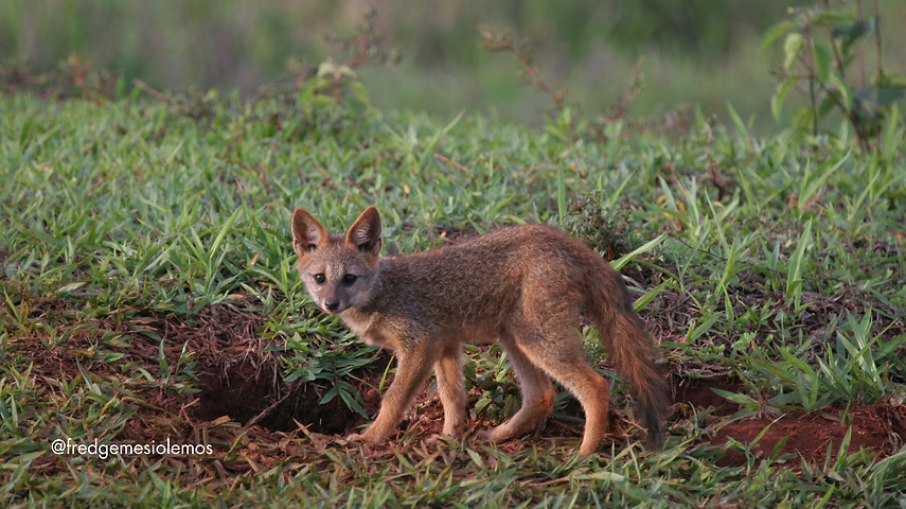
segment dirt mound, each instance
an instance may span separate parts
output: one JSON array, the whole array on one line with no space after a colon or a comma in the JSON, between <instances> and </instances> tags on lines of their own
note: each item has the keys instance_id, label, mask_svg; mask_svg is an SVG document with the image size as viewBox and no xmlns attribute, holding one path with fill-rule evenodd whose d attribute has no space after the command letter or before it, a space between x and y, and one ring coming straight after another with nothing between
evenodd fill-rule
<instances>
[{"instance_id":1,"label":"dirt mound","mask_svg":"<svg viewBox=\"0 0 906 509\"><path fill-rule=\"evenodd\" d=\"M906 438L906 405L878 403L871 405L854 405L848 409L832 408L810 413L787 414L774 418L765 416L735 422L719 428L711 444L722 446L733 441L748 445L751 452L761 458L771 457L776 458L786 454L793 454L811 463L824 464L829 451L831 461L839 454L840 448L848 431L852 429L847 454L852 454L863 448L885 455L893 454L903 443ZM717 464L721 466L746 464L746 451L731 448Z\"/></svg>"},{"instance_id":2,"label":"dirt mound","mask_svg":"<svg viewBox=\"0 0 906 509\"><path fill-rule=\"evenodd\" d=\"M760 416L729 422L728 417L740 409L737 405L714 392L714 388L735 392L742 391L742 384L730 375L719 375L707 378L679 378L675 383L676 417L684 417L692 412L710 411L709 427L717 430L711 441L713 445L722 447L735 441L751 448L750 452L761 458L776 457L792 454L812 463L823 464L827 457L828 445L833 459L838 453L848 430L852 429L848 453L853 453L863 448L887 455L896 451L906 440L906 404L880 403L869 405L853 404L848 409L833 407L809 413L799 412L788 413L781 416ZM745 451L731 446L718 462L719 466L737 466L747 462Z\"/></svg>"}]
</instances>

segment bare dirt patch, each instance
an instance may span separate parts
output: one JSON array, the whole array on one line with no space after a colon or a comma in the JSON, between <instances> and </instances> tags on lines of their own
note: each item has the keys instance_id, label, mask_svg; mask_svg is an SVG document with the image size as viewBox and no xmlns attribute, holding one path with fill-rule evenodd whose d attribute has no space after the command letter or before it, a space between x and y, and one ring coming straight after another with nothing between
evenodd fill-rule
<instances>
[{"instance_id":1,"label":"bare dirt patch","mask_svg":"<svg viewBox=\"0 0 906 509\"><path fill-rule=\"evenodd\" d=\"M694 412L711 411L711 415L722 416L730 415L738 410L738 405L717 394L713 389L720 389L732 392L738 392L742 387L740 381L727 374L721 374L705 378L676 378L674 382L674 401L677 405L675 410L679 416L687 416Z\"/></svg>"},{"instance_id":2,"label":"bare dirt patch","mask_svg":"<svg viewBox=\"0 0 906 509\"><path fill-rule=\"evenodd\" d=\"M743 389L740 381L729 375L723 374L706 378L679 378L674 381L675 409L673 420L686 418L693 412L709 411L709 425L717 431L710 443L722 447L734 441L751 446L751 452L761 458L776 457L792 454L812 463L823 464L827 456L827 449L830 444L832 455L837 455L848 430L853 428L848 452L853 453L864 447L882 455L893 454L906 440L906 404L878 403L870 405L854 404L848 409L833 407L810 413L793 412L782 415L752 417L726 424L730 416L740 409L737 405L714 392L714 387L736 393ZM747 459L744 450L730 447L717 464L721 466L738 466L746 463ZM759 439L761 432L766 433Z\"/></svg>"},{"instance_id":3,"label":"bare dirt patch","mask_svg":"<svg viewBox=\"0 0 906 509\"><path fill-rule=\"evenodd\" d=\"M829 445L832 458L837 455L848 430L852 429L848 454L864 448L885 456L891 454L900 448L906 438L906 404L879 403L871 405L854 405L847 411L836 407L805 414L788 414L777 417L764 416L731 423L719 429L711 443L721 447L732 440L749 445L767 428L766 432L751 448L751 452L763 458L793 453L811 463L823 464L826 459ZM721 466L741 465L746 462L745 452L738 449L730 449L717 464Z\"/></svg>"}]
</instances>

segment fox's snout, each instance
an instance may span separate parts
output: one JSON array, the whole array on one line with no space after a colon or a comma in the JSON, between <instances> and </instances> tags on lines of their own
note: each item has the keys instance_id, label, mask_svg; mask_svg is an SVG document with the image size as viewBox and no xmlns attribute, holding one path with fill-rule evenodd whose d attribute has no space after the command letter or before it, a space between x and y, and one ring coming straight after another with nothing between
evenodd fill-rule
<instances>
[{"instance_id":1,"label":"fox's snout","mask_svg":"<svg viewBox=\"0 0 906 509\"><path fill-rule=\"evenodd\" d=\"M353 303L353 295L351 295L347 288L329 284L321 285L307 285L310 294L315 302L325 313L332 314L338 314L349 308Z\"/></svg>"},{"instance_id":2,"label":"fox's snout","mask_svg":"<svg viewBox=\"0 0 906 509\"><path fill-rule=\"evenodd\" d=\"M348 303L344 304L340 299L332 299L328 298L323 300L321 306L324 311L330 314L337 314L343 311L349 307Z\"/></svg>"}]
</instances>

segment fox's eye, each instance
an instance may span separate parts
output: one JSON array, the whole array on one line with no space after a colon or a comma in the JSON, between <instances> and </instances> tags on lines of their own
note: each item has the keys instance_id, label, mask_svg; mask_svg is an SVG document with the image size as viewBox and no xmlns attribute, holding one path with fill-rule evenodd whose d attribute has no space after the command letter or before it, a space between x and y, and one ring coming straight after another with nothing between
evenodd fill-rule
<instances>
[{"instance_id":1,"label":"fox's eye","mask_svg":"<svg viewBox=\"0 0 906 509\"><path fill-rule=\"evenodd\" d=\"M313 276L314 281L319 284L323 284L325 281L325 275L322 273L318 273Z\"/></svg>"},{"instance_id":2,"label":"fox's eye","mask_svg":"<svg viewBox=\"0 0 906 509\"><path fill-rule=\"evenodd\" d=\"M355 283L356 279L357 281L357 276L352 274L348 274L344 276L342 281L345 285L350 286Z\"/></svg>"}]
</instances>

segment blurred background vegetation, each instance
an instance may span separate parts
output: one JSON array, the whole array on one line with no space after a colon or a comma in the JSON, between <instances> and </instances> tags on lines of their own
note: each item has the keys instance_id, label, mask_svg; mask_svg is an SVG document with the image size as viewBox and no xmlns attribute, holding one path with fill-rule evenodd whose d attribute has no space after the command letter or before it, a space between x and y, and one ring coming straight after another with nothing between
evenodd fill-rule
<instances>
[{"instance_id":1,"label":"blurred background vegetation","mask_svg":"<svg viewBox=\"0 0 906 509\"><path fill-rule=\"evenodd\" d=\"M462 110L479 111L501 119L538 124L551 107L550 99L519 81L520 66L512 56L488 52L483 47L478 27L484 22L497 31L510 27L516 41L530 40L534 60L551 86L566 92L566 102L591 113L604 113L637 81L640 87L626 115L631 118L662 116L678 108L700 106L705 115L727 116L727 102L760 133L778 128L768 109L776 80L770 71L779 65L781 47L761 48L763 32L786 15L788 7L805 3L776 0L578 0L567 2L536 0L438 0L418 1L342 0L338 1L242 0L4 0L0 15L0 58L40 71L51 69L75 53L98 69L122 70L128 84L136 78L157 89L180 91L192 87L252 94L262 86L287 79L296 70L316 65L328 58L344 61L346 53L336 39L352 36L361 27L370 8L376 9L374 29L395 64L363 67L359 72L375 106L381 109L411 109L449 117ZM893 48L906 48L906 36L896 28L906 22L903 0L880 0L886 47L894 70L904 71L904 57Z\"/></svg>"}]
</instances>

